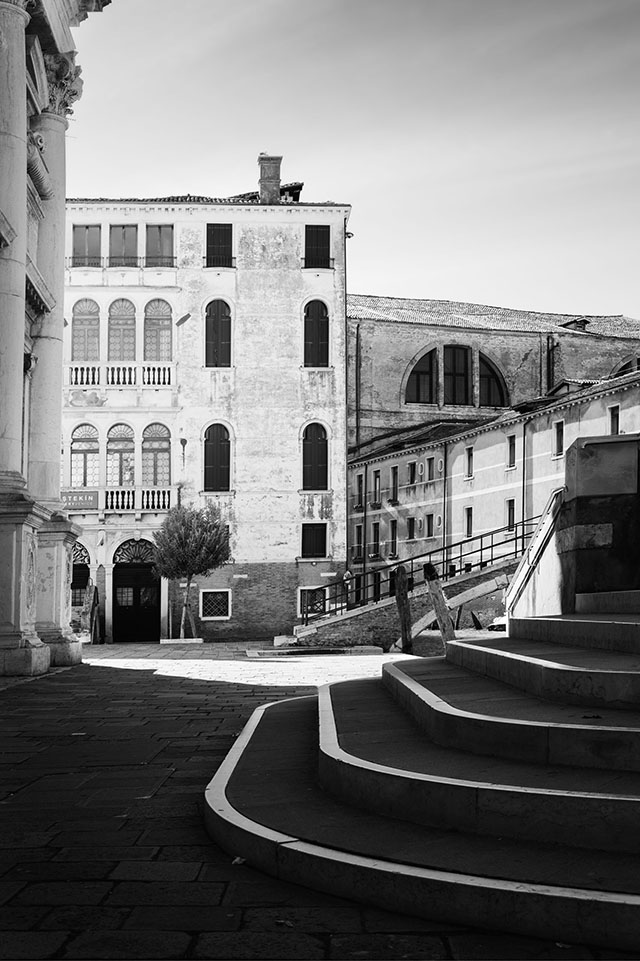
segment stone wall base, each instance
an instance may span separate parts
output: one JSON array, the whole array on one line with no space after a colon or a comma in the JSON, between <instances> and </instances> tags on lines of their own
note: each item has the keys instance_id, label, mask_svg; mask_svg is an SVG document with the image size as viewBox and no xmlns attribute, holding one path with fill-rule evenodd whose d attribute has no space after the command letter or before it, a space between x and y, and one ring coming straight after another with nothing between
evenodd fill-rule
<instances>
[{"instance_id":1,"label":"stone wall base","mask_svg":"<svg viewBox=\"0 0 640 961\"><path fill-rule=\"evenodd\" d=\"M47 644L29 644L28 646L11 648L0 648L0 676L34 676L46 674L51 664L51 650Z\"/></svg>"},{"instance_id":2,"label":"stone wall base","mask_svg":"<svg viewBox=\"0 0 640 961\"><path fill-rule=\"evenodd\" d=\"M43 639L50 651L51 657L51 667L71 666L82 662L82 650L83 646L80 640L64 638L60 640L51 640L44 636Z\"/></svg>"}]
</instances>

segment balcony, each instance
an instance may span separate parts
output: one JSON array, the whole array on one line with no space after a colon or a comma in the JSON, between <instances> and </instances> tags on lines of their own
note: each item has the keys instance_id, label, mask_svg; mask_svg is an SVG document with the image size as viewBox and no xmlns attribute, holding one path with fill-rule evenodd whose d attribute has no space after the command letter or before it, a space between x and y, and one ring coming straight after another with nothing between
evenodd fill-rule
<instances>
[{"instance_id":1,"label":"balcony","mask_svg":"<svg viewBox=\"0 0 640 961\"><path fill-rule=\"evenodd\" d=\"M206 268L236 268L236 258L226 254L214 255L211 254L203 257L203 266Z\"/></svg>"},{"instance_id":2,"label":"balcony","mask_svg":"<svg viewBox=\"0 0 640 961\"><path fill-rule=\"evenodd\" d=\"M144 259L143 266L147 268L171 268L176 266L176 256L146 256Z\"/></svg>"},{"instance_id":3,"label":"balcony","mask_svg":"<svg viewBox=\"0 0 640 961\"><path fill-rule=\"evenodd\" d=\"M106 266L109 268L136 268L142 265L142 259L136 256L111 256L107 259Z\"/></svg>"},{"instance_id":4,"label":"balcony","mask_svg":"<svg viewBox=\"0 0 640 961\"><path fill-rule=\"evenodd\" d=\"M147 387L155 389L170 387L174 384L174 365L170 362L115 363L79 362L69 364L67 386L84 388L91 387L123 388L128 387Z\"/></svg>"},{"instance_id":5,"label":"balcony","mask_svg":"<svg viewBox=\"0 0 640 961\"><path fill-rule=\"evenodd\" d=\"M74 268L101 268L104 263L103 258L99 256L83 255L74 255L67 259L67 266Z\"/></svg>"},{"instance_id":6,"label":"balcony","mask_svg":"<svg viewBox=\"0 0 640 961\"><path fill-rule=\"evenodd\" d=\"M302 269L334 269L334 258L333 258L316 255L302 258Z\"/></svg>"},{"instance_id":7,"label":"balcony","mask_svg":"<svg viewBox=\"0 0 640 961\"><path fill-rule=\"evenodd\" d=\"M62 491L61 496L66 509L70 513L87 513L91 512L108 513L168 512L175 501L175 487L157 488L146 486L139 487L89 489L82 488Z\"/></svg>"}]
</instances>

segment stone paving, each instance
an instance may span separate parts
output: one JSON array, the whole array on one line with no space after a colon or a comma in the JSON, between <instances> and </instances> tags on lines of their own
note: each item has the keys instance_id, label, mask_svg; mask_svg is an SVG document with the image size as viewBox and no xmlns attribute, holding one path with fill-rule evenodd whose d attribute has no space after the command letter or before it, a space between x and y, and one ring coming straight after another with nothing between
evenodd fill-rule
<instances>
[{"instance_id":1,"label":"stone paving","mask_svg":"<svg viewBox=\"0 0 640 961\"><path fill-rule=\"evenodd\" d=\"M379 675L382 661L399 656L290 657L264 661L246 659L244 647L117 645L86 648L84 664L34 679L0 679L1 738L0 743L0 959L342 959L566 959L631 959L640 955L476 931L407 917L278 881L235 861L211 841L202 827L203 790L254 708L267 701L309 693L325 681Z\"/></svg>"}]
</instances>

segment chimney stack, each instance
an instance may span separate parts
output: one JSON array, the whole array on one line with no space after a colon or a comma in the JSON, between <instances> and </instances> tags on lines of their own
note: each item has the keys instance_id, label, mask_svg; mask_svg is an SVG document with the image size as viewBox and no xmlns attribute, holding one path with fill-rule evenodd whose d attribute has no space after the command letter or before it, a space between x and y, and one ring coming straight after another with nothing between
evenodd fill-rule
<instances>
[{"instance_id":1,"label":"chimney stack","mask_svg":"<svg viewBox=\"0 0 640 961\"><path fill-rule=\"evenodd\" d=\"M260 152L258 159L260 169L259 186L259 202L262 204L280 204L280 168L282 157L269 155Z\"/></svg>"}]
</instances>

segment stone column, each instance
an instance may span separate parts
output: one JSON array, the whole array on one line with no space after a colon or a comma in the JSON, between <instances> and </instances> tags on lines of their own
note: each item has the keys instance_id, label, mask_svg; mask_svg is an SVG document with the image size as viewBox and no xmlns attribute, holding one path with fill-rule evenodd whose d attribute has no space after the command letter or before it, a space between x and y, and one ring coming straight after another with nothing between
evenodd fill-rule
<instances>
[{"instance_id":1,"label":"stone column","mask_svg":"<svg viewBox=\"0 0 640 961\"><path fill-rule=\"evenodd\" d=\"M27 127L25 29L30 18L23 8L27 0L0 0L0 210L13 238L6 246L0 246L0 395L0 492L24 490L25 482L22 472L22 417L25 308L25 280L27 237Z\"/></svg>"},{"instance_id":2,"label":"stone column","mask_svg":"<svg viewBox=\"0 0 640 961\"><path fill-rule=\"evenodd\" d=\"M62 510L60 498L60 460L63 372L65 195L66 179L66 114L71 112L70 104L80 95L79 72L70 58L47 54L46 61L50 95L49 109L32 120L32 127L44 140L43 154L52 185L52 195L42 201L45 216L39 227L37 260L38 268L55 300L55 306L43 319L33 347L37 362L33 378L31 399L32 409L29 450L29 488L32 495L53 514L43 525L38 536L37 593L37 631L40 638L51 647L51 666L79 663L82 658L82 644L72 633L70 601L72 566L71 551L81 528L71 522Z\"/></svg>"}]
</instances>

